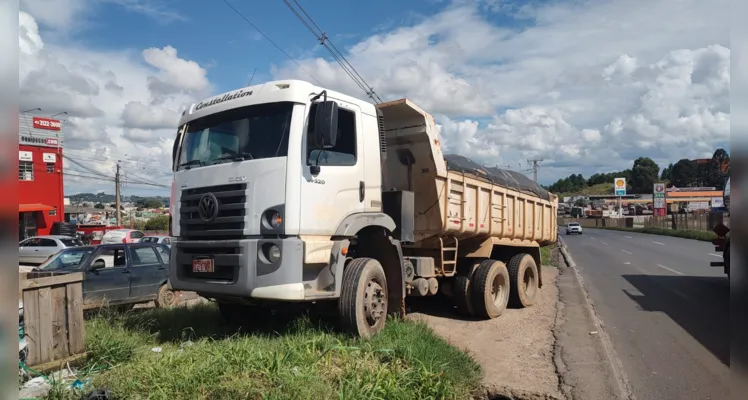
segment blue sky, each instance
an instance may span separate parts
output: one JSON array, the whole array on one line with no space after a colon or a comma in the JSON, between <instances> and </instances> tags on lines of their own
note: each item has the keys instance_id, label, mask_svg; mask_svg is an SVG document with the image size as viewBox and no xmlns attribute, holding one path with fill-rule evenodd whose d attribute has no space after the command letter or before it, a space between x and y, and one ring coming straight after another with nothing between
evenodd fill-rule
<instances>
[{"instance_id":1,"label":"blue sky","mask_svg":"<svg viewBox=\"0 0 748 400\"><path fill-rule=\"evenodd\" d=\"M718 22L729 16L728 0L652 0L634 7L629 0L425 0L365 2L297 0L384 100L407 97L435 116L446 149L488 165L511 165L527 173L526 159L544 159L538 177L543 184L574 173L590 174L629 168L636 157L649 155L662 167L679 159L710 156L716 147L729 147L730 101L730 28ZM170 145L180 107L207 96L245 86L256 68L253 84L278 78L310 78L221 0L21 0L20 39L21 46L20 71L21 105L70 111L70 151L103 173L110 174L115 160L124 158L164 180L168 179ZM228 1L326 86L364 99L364 95L281 0ZM73 192L98 190L89 182L72 180L65 185ZM119 97L108 89L117 86L129 89Z\"/></svg>"}]
</instances>

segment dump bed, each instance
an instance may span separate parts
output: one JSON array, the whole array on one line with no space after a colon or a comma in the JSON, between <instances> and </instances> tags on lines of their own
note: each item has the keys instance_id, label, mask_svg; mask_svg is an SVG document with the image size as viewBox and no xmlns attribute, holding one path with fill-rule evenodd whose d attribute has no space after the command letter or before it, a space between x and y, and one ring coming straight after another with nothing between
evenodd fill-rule
<instances>
[{"instance_id":1,"label":"dump bed","mask_svg":"<svg viewBox=\"0 0 748 400\"><path fill-rule=\"evenodd\" d=\"M493 238L494 243L518 246L533 246L549 244L557 240L557 197L550 193L522 174L496 168L485 168L464 157L456 155L443 155L439 140L438 131L433 117L408 100L403 99L377 105L386 141L383 177L385 190L409 190L415 193L415 240L425 247L432 247L435 237L452 236L460 239L473 238Z\"/></svg>"}]
</instances>

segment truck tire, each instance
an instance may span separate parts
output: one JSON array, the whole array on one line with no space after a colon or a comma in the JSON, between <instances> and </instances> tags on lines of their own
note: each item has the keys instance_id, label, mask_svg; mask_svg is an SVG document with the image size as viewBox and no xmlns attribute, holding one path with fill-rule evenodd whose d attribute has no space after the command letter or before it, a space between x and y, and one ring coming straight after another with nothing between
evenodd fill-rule
<instances>
[{"instance_id":1,"label":"truck tire","mask_svg":"<svg viewBox=\"0 0 748 400\"><path fill-rule=\"evenodd\" d=\"M343 272L341 294L338 304L338 309L343 329L353 334L366 339L375 335L383 329L386 321L388 306L388 297L386 276L382 266L375 258L356 258L348 264Z\"/></svg>"},{"instance_id":2,"label":"truck tire","mask_svg":"<svg viewBox=\"0 0 748 400\"><path fill-rule=\"evenodd\" d=\"M453 280L453 298L459 314L468 317L473 317L475 316L472 305L471 282L471 277L476 268L480 263L470 259L463 260L463 264L459 267L456 275Z\"/></svg>"},{"instance_id":3,"label":"truck tire","mask_svg":"<svg viewBox=\"0 0 748 400\"><path fill-rule=\"evenodd\" d=\"M501 315L507 307L509 296L510 287L509 276L506 266L503 262L489 259L482 261L472 275L471 284L471 291L472 309L477 317L492 319Z\"/></svg>"},{"instance_id":4,"label":"truck tire","mask_svg":"<svg viewBox=\"0 0 748 400\"><path fill-rule=\"evenodd\" d=\"M241 325L246 318L246 316L243 311L248 307L237 304L227 303L222 303L217 303L221 317L224 323L231 325Z\"/></svg>"},{"instance_id":5,"label":"truck tire","mask_svg":"<svg viewBox=\"0 0 748 400\"><path fill-rule=\"evenodd\" d=\"M538 268L532 256L525 253L514 255L509 261L508 270L511 286L509 301L510 306L516 308L523 308L531 306L535 303L538 291Z\"/></svg>"},{"instance_id":6,"label":"truck tire","mask_svg":"<svg viewBox=\"0 0 748 400\"><path fill-rule=\"evenodd\" d=\"M176 305L178 296L172 290L171 291L165 283L159 289L156 300L154 302L157 308L161 308L168 307Z\"/></svg>"}]
</instances>

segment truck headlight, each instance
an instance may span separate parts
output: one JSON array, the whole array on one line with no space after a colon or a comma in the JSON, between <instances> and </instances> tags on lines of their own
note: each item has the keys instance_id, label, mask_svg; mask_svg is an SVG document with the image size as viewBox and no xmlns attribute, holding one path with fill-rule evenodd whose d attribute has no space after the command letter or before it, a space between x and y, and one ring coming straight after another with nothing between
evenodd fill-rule
<instances>
[{"instance_id":1,"label":"truck headlight","mask_svg":"<svg viewBox=\"0 0 748 400\"><path fill-rule=\"evenodd\" d=\"M275 244L271 243L264 243L261 247L261 254L265 260L262 260L270 264L274 264L278 262L281 258L281 251L280 247Z\"/></svg>"},{"instance_id":2,"label":"truck headlight","mask_svg":"<svg viewBox=\"0 0 748 400\"><path fill-rule=\"evenodd\" d=\"M264 223L268 229L276 229L281 226L283 220L281 215L278 211L272 210L267 210L264 215Z\"/></svg>"}]
</instances>

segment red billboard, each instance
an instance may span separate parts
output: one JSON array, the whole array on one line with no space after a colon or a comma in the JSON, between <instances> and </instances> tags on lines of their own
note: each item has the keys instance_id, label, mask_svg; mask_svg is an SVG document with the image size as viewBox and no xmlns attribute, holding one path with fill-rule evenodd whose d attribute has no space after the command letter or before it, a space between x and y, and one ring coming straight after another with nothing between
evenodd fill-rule
<instances>
[{"instance_id":1,"label":"red billboard","mask_svg":"<svg viewBox=\"0 0 748 400\"><path fill-rule=\"evenodd\" d=\"M33 117L33 127L37 129L51 130L56 131L61 131L61 121L53 119L41 117Z\"/></svg>"}]
</instances>

